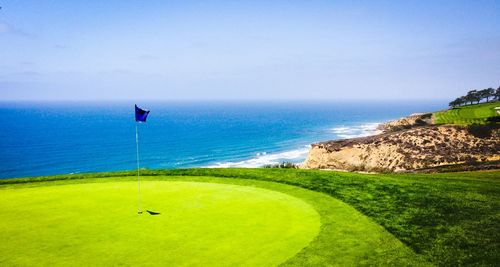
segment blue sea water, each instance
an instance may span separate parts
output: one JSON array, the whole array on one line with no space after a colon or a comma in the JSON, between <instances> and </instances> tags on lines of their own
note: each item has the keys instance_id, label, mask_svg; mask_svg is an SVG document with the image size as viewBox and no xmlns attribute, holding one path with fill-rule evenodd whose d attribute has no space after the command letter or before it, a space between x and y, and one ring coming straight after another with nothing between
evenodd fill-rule
<instances>
[{"instance_id":1,"label":"blue sea water","mask_svg":"<svg viewBox=\"0 0 500 267\"><path fill-rule=\"evenodd\" d=\"M328 140L373 134L378 123L408 115L412 113L437 110L446 107L442 101L429 102L264 102L149 102L137 104L151 110L147 123L137 125L139 130L141 167L153 169L163 168L210 167L259 167L266 164L284 161L301 162L306 158L310 143ZM136 147L135 138L134 103L118 102L69 102L63 103L3 102L0 109L0 178L136 169Z\"/></svg>"}]
</instances>

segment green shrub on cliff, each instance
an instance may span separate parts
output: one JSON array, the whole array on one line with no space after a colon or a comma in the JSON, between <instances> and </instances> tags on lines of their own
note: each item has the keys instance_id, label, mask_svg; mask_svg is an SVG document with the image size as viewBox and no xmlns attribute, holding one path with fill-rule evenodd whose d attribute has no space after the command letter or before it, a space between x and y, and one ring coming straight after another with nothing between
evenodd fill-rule
<instances>
[{"instance_id":1,"label":"green shrub on cliff","mask_svg":"<svg viewBox=\"0 0 500 267\"><path fill-rule=\"evenodd\" d=\"M294 163L290 162L280 162L282 163L271 164L267 164L263 165L263 168L289 168L294 169L298 168L298 165Z\"/></svg>"}]
</instances>

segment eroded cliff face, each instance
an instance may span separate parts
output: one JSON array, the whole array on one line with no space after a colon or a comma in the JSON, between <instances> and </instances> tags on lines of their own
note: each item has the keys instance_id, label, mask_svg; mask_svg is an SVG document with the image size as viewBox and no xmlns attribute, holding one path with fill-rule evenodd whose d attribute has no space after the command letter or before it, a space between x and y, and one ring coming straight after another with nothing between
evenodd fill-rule
<instances>
[{"instance_id":1,"label":"eroded cliff face","mask_svg":"<svg viewBox=\"0 0 500 267\"><path fill-rule=\"evenodd\" d=\"M397 120L387 122L379 125L377 128L385 132L392 132L400 130L408 129L417 126L423 126L432 124L432 113L414 113L409 116L401 118Z\"/></svg>"},{"instance_id":2,"label":"eroded cliff face","mask_svg":"<svg viewBox=\"0 0 500 267\"><path fill-rule=\"evenodd\" d=\"M337 169L353 171L390 171L397 172L455 164L480 161L479 162L500 160L500 130L496 127L485 129L478 129L455 126L414 126L412 128L388 132L374 136L359 138L324 142L313 144L310 152L302 167L318 169Z\"/></svg>"}]
</instances>

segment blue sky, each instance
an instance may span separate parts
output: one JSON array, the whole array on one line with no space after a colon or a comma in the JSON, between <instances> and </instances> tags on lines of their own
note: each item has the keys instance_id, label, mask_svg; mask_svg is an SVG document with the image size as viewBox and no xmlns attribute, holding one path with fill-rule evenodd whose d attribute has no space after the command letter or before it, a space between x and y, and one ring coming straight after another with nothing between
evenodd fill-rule
<instances>
[{"instance_id":1,"label":"blue sky","mask_svg":"<svg viewBox=\"0 0 500 267\"><path fill-rule=\"evenodd\" d=\"M16 1L0 1L0 100L182 100L186 99L207 100L276 100L417 99L451 99L471 89L500 86L500 1Z\"/></svg>"}]
</instances>

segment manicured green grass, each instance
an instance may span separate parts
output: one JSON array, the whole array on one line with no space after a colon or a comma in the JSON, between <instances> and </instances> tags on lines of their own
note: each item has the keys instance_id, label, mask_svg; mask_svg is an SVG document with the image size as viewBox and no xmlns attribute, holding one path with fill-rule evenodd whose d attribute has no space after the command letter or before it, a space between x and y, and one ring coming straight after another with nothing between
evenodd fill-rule
<instances>
[{"instance_id":1,"label":"manicured green grass","mask_svg":"<svg viewBox=\"0 0 500 267\"><path fill-rule=\"evenodd\" d=\"M143 184L143 206L163 213L154 217L147 214L138 215L136 208L137 183L131 182L119 182L117 178L114 183L93 183L8 189L2 191L0 198L0 236L3 241L0 245L3 265L23 265L68 266L76 263L87 266L132 265L150 263L166 266L193 265L202 266L232 266L239 264L258 266L279 264L296 254L318 234L320 227L320 217L313 207L300 199L279 192L252 187L213 183L148 181Z\"/></svg>"},{"instance_id":2,"label":"manicured green grass","mask_svg":"<svg viewBox=\"0 0 500 267\"><path fill-rule=\"evenodd\" d=\"M315 239L304 249L285 263L291 265L402 265L422 265L421 258L432 264L443 266L462 266L467 265L496 266L500 260L500 181L500 171L429 174L365 174L307 170L284 169L188 169L186 170L160 170L142 171L151 180L173 179L177 180L240 183L246 182L248 186L278 186L270 189L291 195L301 199L313 207L321 215L321 230ZM113 183L124 178L89 179L93 177L128 176L132 179L133 172L119 172L82 175L74 175L4 180L0 182L2 190L70 183L86 183L105 180ZM331 196L320 201L317 197L308 198L299 187L327 194ZM270 182L293 185L284 191L275 183ZM372 226L362 223L352 227L347 227L364 221L373 222ZM377 224L383 227L375 230ZM400 244L405 244L411 251Z\"/></svg>"},{"instance_id":3,"label":"manicured green grass","mask_svg":"<svg viewBox=\"0 0 500 267\"><path fill-rule=\"evenodd\" d=\"M287 185L260 181L203 177L184 177L157 176L148 178L142 183L143 207L161 212L161 215L136 214L136 184L131 177L123 177L5 185L0 188L0 237L4 242L0 243L0 265L41 265L48 266L65 265L105 266L112 265L206 266L274 266L280 264L294 266L336 264L340 266L378 264L411 265L426 265L420 257L381 227L351 207L340 201L323 194Z\"/></svg>"},{"instance_id":4,"label":"manicured green grass","mask_svg":"<svg viewBox=\"0 0 500 267\"><path fill-rule=\"evenodd\" d=\"M500 100L495 102L485 103L458 107L443 111L433 113L433 119L436 124L451 124L464 125L479 124L483 124L487 123L488 118L494 117L499 115L495 112L495 107L500 107Z\"/></svg>"}]
</instances>

